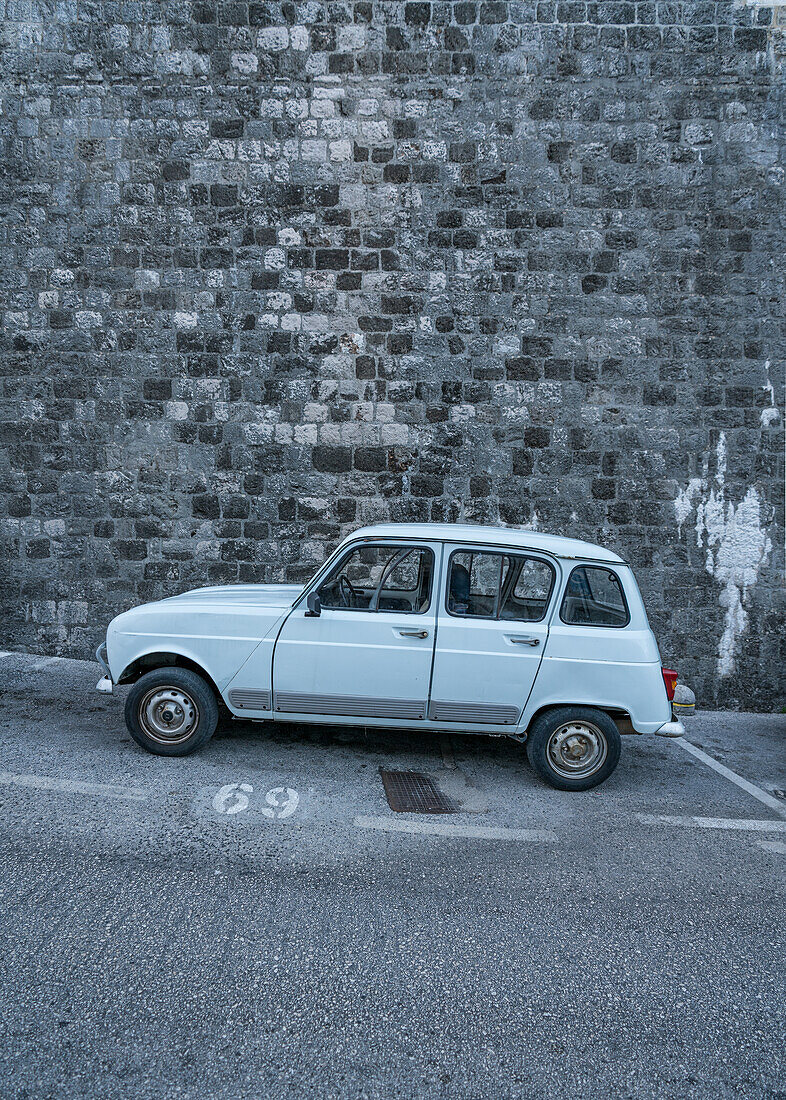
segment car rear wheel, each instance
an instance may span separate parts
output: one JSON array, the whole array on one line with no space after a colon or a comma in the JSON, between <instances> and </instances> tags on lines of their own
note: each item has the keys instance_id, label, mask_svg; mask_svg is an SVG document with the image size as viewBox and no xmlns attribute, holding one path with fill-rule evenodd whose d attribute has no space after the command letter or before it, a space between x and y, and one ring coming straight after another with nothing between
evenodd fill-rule
<instances>
[{"instance_id":1,"label":"car rear wheel","mask_svg":"<svg viewBox=\"0 0 786 1100\"><path fill-rule=\"evenodd\" d=\"M166 756L185 756L202 747L212 736L218 722L218 704L212 687L200 676L191 670L175 667L166 667L149 672L134 684L126 700L125 718L128 729L135 741L149 752Z\"/></svg>"},{"instance_id":2,"label":"car rear wheel","mask_svg":"<svg viewBox=\"0 0 786 1100\"><path fill-rule=\"evenodd\" d=\"M562 707L547 712L535 720L529 732L526 744L528 759L535 770L554 788L567 791L583 791L593 788L606 780L618 764L621 744L619 732L613 719L606 712L590 707Z\"/></svg>"}]
</instances>

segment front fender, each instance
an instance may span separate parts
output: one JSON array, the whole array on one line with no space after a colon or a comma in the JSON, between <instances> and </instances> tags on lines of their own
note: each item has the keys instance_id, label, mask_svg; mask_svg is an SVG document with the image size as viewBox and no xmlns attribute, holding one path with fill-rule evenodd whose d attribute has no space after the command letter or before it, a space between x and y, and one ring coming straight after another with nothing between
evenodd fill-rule
<instances>
[{"instance_id":1,"label":"front fender","mask_svg":"<svg viewBox=\"0 0 786 1100\"><path fill-rule=\"evenodd\" d=\"M111 622L107 632L107 657L113 681L118 684L129 665L149 654L166 653L186 658L208 674L221 692L256 649L261 640L277 629L288 609L254 602L232 604L221 601L188 601L173 600L139 606L121 614Z\"/></svg>"},{"instance_id":2,"label":"front fender","mask_svg":"<svg viewBox=\"0 0 786 1100\"><path fill-rule=\"evenodd\" d=\"M192 633L182 632L177 622L171 622L167 630L164 623L156 623L134 624L138 629L123 629L124 624L114 620L107 632L107 659L113 682L120 683L128 667L141 658L151 654L164 653L186 658L205 671L221 691L259 644L260 638L201 631Z\"/></svg>"},{"instance_id":3,"label":"front fender","mask_svg":"<svg viewBox=\"0 0 786 1100\"><path fill-rule=\"evenodd\" d=\"M120 683L129 668L142 658L158 654L165 654L183 658L204 670L221 692L259 643L254 640L219 639L211 640L199 639L200 645L189 644L189 640L163 634L151 639L142 640L120 634L108 644L108 661L114 683Z\"/></svg>"}]
</instances>

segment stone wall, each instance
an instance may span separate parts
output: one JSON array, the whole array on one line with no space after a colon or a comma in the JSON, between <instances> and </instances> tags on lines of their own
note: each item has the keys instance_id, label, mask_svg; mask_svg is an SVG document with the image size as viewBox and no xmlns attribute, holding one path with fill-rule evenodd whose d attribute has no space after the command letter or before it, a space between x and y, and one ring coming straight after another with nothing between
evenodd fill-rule
<instances>
[{"instance_id":1,"label":"stone wall","mask_svg":"<svg viewBox=\"0 0 786 1100\"><path fill-rule=\"evenodd\" d=\"M2 324L0 506L3 553L1 646L87 657L115 611L202 584L306 578L340 538L358 524L384 519L492 522L571 534L611 545L634 564L665 661L678 668L703 703L768 709L784 702L778 612L783 566L782 350L784 221L782 8L747 2L359 2L269 3L130 0L4 0L0 262Z\"/></svg>"}]
</instances>

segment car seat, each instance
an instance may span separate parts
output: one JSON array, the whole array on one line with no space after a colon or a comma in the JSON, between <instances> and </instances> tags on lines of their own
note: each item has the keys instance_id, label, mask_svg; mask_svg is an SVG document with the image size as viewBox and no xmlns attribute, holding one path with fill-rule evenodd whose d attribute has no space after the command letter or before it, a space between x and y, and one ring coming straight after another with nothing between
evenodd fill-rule
<instances>
[{"instance_id":1,"label":"car seat","mask_svg":"<svg viewBox=\"0 0 786 1100\"><path fill-rule=\"evenodd\" d=\"M451 570L449 589L448 610L453 613L461 615L468 613L470 600L470 575L467 569L460 563L454 561Z\"/></svg>"}]
</instances>

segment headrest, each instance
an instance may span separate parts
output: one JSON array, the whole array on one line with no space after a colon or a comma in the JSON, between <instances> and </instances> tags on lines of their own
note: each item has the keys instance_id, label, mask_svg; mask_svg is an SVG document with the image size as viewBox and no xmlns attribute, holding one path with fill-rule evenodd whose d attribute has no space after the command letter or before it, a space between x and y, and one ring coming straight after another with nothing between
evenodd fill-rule
<instances>
[{"instance_id":1,"label":"headrest","mask_svg":"<svg viewBox=\"0 0 786 1100\"><path fill-rule=\"evenodd\" d=\"M467 604L470 594L470 575L466 567L457 562L452 565L451 571L449 591L451 602L454 603Z\"/></svg>"}]
</instances>

